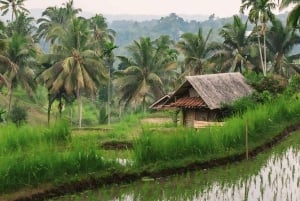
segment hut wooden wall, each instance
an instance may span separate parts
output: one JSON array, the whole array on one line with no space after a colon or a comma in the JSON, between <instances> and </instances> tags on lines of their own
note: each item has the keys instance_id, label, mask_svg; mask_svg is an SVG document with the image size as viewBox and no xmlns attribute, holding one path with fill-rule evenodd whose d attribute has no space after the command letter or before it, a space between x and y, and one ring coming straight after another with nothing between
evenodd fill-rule
<instances>
[{"instance_id":1,"label":"hut wooden wall","mask_svg":"<svg viewBox=\"0 0 300 201\"><path fill-rule=\"evenodd\" d=\"M188 127L193 127L194 125L194 120L201 121L210 121L212 122L217 121L217 117L219 112L219 110L209 110L208 108L206 109L202 108L204 109L184 109L182 110L183 118L183 125L184 125Z\"/></svg>"},{"instance_id":2,"label":"hut wooden wall","mask_svg":"<svg viewBox=\"0 0 300 201\"><path fill-rule=\"evenodd\" d=\"M183 125L185 125L187 127L193 127L195 118L195 110L193 109L184 109L182 110L183 116Z\"/></svg>"}]
</instances>

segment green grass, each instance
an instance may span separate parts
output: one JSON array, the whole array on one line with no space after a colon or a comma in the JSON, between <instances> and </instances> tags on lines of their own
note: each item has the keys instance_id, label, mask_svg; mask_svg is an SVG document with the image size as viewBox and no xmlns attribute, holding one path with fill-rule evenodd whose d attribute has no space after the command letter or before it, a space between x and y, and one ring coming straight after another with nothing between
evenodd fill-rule
<instances>
[{"instance_id":1,"label":"green grass","mask_svg":"<svg viewBox=\"0 0 300 201\"><path fill-rule=\"evenodd\" d=\"M1 163L0 170L0 192L5 192L28 186L35 186L44 183L70 179L82 174L86 175L96 172L105 172L110 168L118 169L121 166L113 160L108 160L104 158L96 143L91 140L87 144L76 138L72 139L70 134L70 130L65 123L60 123L50 128L42 128L26 126L16 128L14 125L1 126L0 135L0 159Z\"/></svg>"}]
</instances>

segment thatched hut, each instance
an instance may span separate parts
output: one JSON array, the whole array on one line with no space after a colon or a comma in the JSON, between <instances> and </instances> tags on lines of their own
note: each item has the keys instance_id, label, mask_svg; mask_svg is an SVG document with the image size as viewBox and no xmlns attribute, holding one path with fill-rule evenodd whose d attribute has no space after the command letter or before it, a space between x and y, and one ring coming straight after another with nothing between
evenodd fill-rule
<instances>
[{"instance_id":1,"label":"thatched hut","mask_svg":"<svg viewBox=\"0 0 300 201\"><path fill-rule=\"evenodd\" d=\"M221 112L222 108L225 104L229 104L238 99L249 95L254 91L246 82L243 76L239 73L221 73L219 74L214 74L191 76L187 76L185 81L174 93L165 103L168 107L175 107L181 109L183 118L182 117L183 124L189 127L193 127L195 121L216 121Z\"/></svg>"}]
</instances>

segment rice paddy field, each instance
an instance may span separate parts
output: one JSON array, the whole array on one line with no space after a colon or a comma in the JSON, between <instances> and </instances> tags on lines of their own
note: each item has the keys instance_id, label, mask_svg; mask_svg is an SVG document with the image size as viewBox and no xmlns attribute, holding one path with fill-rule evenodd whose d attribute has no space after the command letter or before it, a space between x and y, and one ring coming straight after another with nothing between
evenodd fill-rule
<instances>
[{"instance_id":1,"label":"rice paddy field","mask_svg":"<svg viewBox=\"0 0 300 201\"><path fill-rule=\"evenodd\" d=\"M169 123L158 126L141 123L141 116L129 116L120 123L104 131L72 132L66 122L58 122L50 128L26 125L19 127L12 125L1 125L0 134L0 200L14 200L14 192L21 192L25 189L27 193L38 189L42 189L49 185L52 188L63 187L67 184L79 182L91 178L94 183L100 183L104 179L113 175L131 175L141 182L131 184L120 181L119 185L103 187L95 191L91 191L54 199L59 200L228 200L265 200L266 196L271 199L278 200L284 197L288 200L299 200L298 190L300 181L299 176L299 133L294 134L284 148L275 148L277 150L242 163L234 162L234 156L242 155L244 159L246 135L249 141L249 152L273 140L289 126L300 123L300 103L297 99L289 98L279 98L267 104L260 105L245 112L225 120L224 127L214 126L197 130L173 126ZM198 172L190 172L184 175L170 177L160 173L179 168L184 168L190 165L212 161L228 157L233 156L226 167L203 169ZM118 150L107 150L102 147L104 142L121 142L125 144L132 144L130 148ZM154 175L159 172L162 179L147 177L142 175ZM60 193L60 188L55 190Z\"/></svg>"},{"instance_id":2,"label":"rice paddy field","mask_svg":"<svg viewBox=\"0 0 300 201\"><path fill-rule=\"evenodd\" d=\"M202 201L225 200L232 201L251 200L296 201L300 200L300 132L295 133L281 144L251 160L211 169L190 172L185 174L156 179L146 178L132 184L120 186L113 186L105 187L92 191L88 191L74 195L69 195L50 200L69 201L83 200L118 201L131 201L136 200L151 201L157 200L172 201L177 200Z\"/></svg>"}]
</instances>

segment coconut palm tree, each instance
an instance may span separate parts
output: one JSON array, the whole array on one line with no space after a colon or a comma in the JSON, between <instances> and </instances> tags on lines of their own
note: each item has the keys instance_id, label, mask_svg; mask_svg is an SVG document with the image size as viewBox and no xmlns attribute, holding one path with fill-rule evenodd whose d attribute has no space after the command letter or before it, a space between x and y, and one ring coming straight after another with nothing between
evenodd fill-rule
<instances>
[{"instance_id":1,"label":"coconut palm tree","mask_svg":"<svg viewBox=\"0 0 300 201\"><path fill-rule=\"evenodd\" d=\"M284 9L285 8L292 4L294 4L294 6L292 10L290 11L287 19L287 23L288 25L293 27L296 28L296 27L299 28L298 25L299 27L300 11L300 0L282 0L280 5L280 9Z\"/></svg>"},{"instance_id":2,"label":"coconut palm tree","mask_svg":"<svg viewBox=\"0 0 300 201\"><path fill-rule=\"evenodd\" d=\"M206 36L203 35L203 31L200 27L197 34L190 33L186 33L182 34L180 41L178 42L176 47L182 52L185 57L185 64L188 68L188 74L202 74L204 70L204 67L210 55L210 50L209 43L208 43L212 30L210 30Z\"/></svg>"},{"instance_id":3,"label":"coconut palm tree","mask_svg":"<svg viewBox=\"0 0 300 201\"><path fill-rule=\"evenodd\" d=\"M11 64L15 68L8 68L6 73L8 78L12 82L10 90L11 91L9 99L9 111L10 111L12 95L13 90L17 85L21 85L26 91L29 96L33 98L33 92L36 86L36 83L34 79L35 74L32 68L34 64L34 59L37 53L37 49L30 36L22 36L18 33L14 33L12 37L8 38L8 45L6 50L3 55L10 60Z\"/></svg>"},{"instance_id":4,"label":"coconut palm tree","mask_svg":"<svg viewBox=\"0 0 300 201\"><path fill-rule=\"evenodd\" d=\"M29 13L29 9L28 11L24 6L24 4L25 0L1 0L0 3L0 9L2 12L2 16L6 15L10 10L11 12L11 21L12 21L22 12Z\"/></svg>"},{"instance_id":5,"label":"coconut palm tree","mask_svg":"<svg viewBox=\"0 0 300 201\"><path fill-rule=\"evenodd\" d=\"M34 58L36 54L37 49L31 36L32 31L34 30L32 24L33 18L29 17L26 13L21 12L14 21L8 23L7 27L5 27L5 35L3 31L2 32L0 42L3 46L1 49L1 60L0 58L1 73L7 80L6 84L9 90L9 98L8 113L10 110L13 90L17 85L21 85L32 98L33 96L33 90L35 89L34 72L32 68L34 65ZM4 79L2 76L2 80Z\"/></svg>"},{"instance_id":6,"label":"coconut palm tree","mask_svg":"<svg viewBox=\"0 0 300 201\"><path fill-rule=\"evenodd\" d=\"M55 96L63 91L65 93L69 95L75 94L78 102L78 115L79 113L78 124L81 128L82 114L82 94L95 94L97 91L97 87L101 81L106 79L107 74L103 64L97 55L92 51L88 45L88 41L90 37L89 24L87 20L82 18L73 18L68 24L66 28L62 29L61 33L53 47L53 54L55 59L59 59L52 66L41 73L40 77L44 80L45 84L48 89L51 96Z\"/></svg>"},{"instance_id":7,"label":"coconut palm tree","mask_svg":"<svg viewBox=\"0 0 300 201\"><path fill-rule=\"evenodd\" d=\"M293 67L294 69L295 64L290 64L291 59L295 58L299 58L300 54L294 55L289 55L289 54L295 45L300 44L300 38L299 34L297 34L294 28L289 26L285 27L283 26L282 22L276 19L272 21L272 26L271 28L267 30L268 37L267 38L267 42L268 48L270 51L274 56L274 60L272 65L275 73L279 74L284 75L283 68Z\"/></svg>"},{"instance_id":8,"label":"coconut palm tree","mask_svg":"<svg viewBox=\"0 0 300 201\"><path fill-rule=\"evenodd\" d=\"M110 29L108 29L108 24L107 26L106 19L101 15L97 14L91 18L90 19L90 28L93 34L94 42L95 40L95 45L101 46L105 44L105 42L112 42L113 44L115 35L116 34L114 30Z\"/></svg>"},{"instance_id":9,"label":"coconut palm tree","mask_svg":"<svg viewBox=\"0 0 300 201\"><path fill-rule=\"evenodd\" d=\"M56 32L66 25L70 20L77 16L77 14L81 12L81 9L76 9L73 4L73 0L69 0L67 3L62 5L62 7L49 7L42 13L42 17L37 20L37 22L39 25L36 36L40 39L44 38L47 42L50 41L51 45L55 40L58 36L60 34Z\"/></svg>"},{"instance_id":10,"label":"coconut palm tree","mask_svg":"<svg viewBox=\"0 0 300 201\"><path fill-rule=\"evenodd\" d=\"M267 23L269 20L273 20L275 16L272 12L273 11L271 10L276 8L276 4L270 0L242 0L242 4L240 8L241 13L242 12L243 14L245 10L250 9L249 11L249 15L248 17L250 22L255 24L256 29L257 31L258 24L260 21L261 25L260 33L257 33L257 39L258 41L261 60L263 70L263 74L266 76L267 71L266 46L266 33ZM261 47L260 38L261 34L263 36L264 50L264 54L262 54Z\"/></svg>"},{"instance_id":11,"label":"coconut palm tree","mask_svg":"<svg viewBox=\"0 0 300 201\"><path fill-rule=\"evenodd\" d=\"M125 106L127 106L131 103L142 103L143 108L144 112L146 108L146 98L151 97L160 98L164 93L164 84L162 80L162 76L167 72L171 72L174 68L175 61L170 57L166 56L168 51L170 51L168 44L164 43L164 47L159 41L153 41L148 37L142 38L138 41L134 41L133 44L127 47L128 50L131 55L129 58L120 56L118 57L121 61L121 63L125 70L120 70L114 73L117 77L115 81L115 85L120 95L120 101L125 102ZM166 42L168 40L162 40Z\"/></svg>"},{"instance_id":12,"label":"coconut palm tree","mask_svg":"<svg viewBox=\"0 0 300 201\"><path fill-rule=\"evenodd\" d=\"M15 20L7 24L7 33L8 37L10 37L16 33L17 33L22 36L27 37L32 37L33 41L34 39L34 37L33 36L36 30L36 26L34 24L34 18L29 16L27 13L21 12Z\"/></svg>"},{"instance_id":13,"label":"coconut palm tree","mask_svg":"<svg viewBox=\"0 0 300 201\"><path fill-rule=\"evenodd\" d=\"M250 55L249 50L251 48L250 43L250 35L247 34L247 29L248 27L246 20L245 24L239 16L235 15L233 18L233 23L228 23L224 25L219 33L224 39L224 42L220 45L214 47L216 48L213 54L212 60L220 60L221 66L221 72L227 72L238 71L242 72L243 68L249 64L246 57Z\"/></svg>"}]
</instances>

